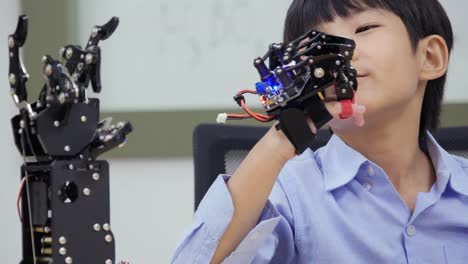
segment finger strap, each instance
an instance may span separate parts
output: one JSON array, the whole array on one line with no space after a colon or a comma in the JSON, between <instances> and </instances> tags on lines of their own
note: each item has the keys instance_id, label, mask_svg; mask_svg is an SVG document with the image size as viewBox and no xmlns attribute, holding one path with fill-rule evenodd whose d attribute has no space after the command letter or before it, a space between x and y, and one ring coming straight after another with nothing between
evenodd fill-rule
<instances>
[{"instance_id":1,"label":"finger strap","mask_svg":"<svg viewBox=\"0 0 468 264\"><path fill-rule=\"evenodd\" d=\"M324 101L317 95L312 96L307 102L307 106L305 107L304 111L309 117L312 121L317 129L321 128L323 126L330 121L333 117L328 111L326 107L325 106Z\"/></svg>"},{"instance_id":2,"label":"finger strap","mask_svg":"<svg viewBox=\"0 0 468 264\"><path fill-rule=\"evenodd\" d=\"M347 100L343 100L339 101L341 102L342 109L340 114L340 118L343 119L345 119L349 117L353 114L353 110L352 105L353 104L352 100L348 99Z\"/></svg>"},{"instance_id":3,"label":"finger strap","mask_svg":"<svg viewBox=\"0 0 468 264\"><path fill-rule=\"evenodd\" d=\"M297 108L290 108L283 110L280 114L279 119L279 123L277 124L276 129L281 129L296 149L296 154L301 154L308 148L312 146L312 142L314 141L315 135L311 130L307 123L306 118L303 111Z\"/></svg>"}]
</instances>

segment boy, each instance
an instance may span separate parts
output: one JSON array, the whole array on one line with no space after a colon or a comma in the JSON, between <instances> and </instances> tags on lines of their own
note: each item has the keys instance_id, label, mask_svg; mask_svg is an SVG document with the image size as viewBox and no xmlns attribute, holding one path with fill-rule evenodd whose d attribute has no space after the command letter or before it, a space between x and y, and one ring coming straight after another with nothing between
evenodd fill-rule
<instances>
[{"instance_id":1,"label":"boy","mask_svg":"<svg viewBox=\"0 0 468 264\"><path fill-rule=\"evenodd\" d=\"M172 263L265 263L466 263L468 255L468 162L446 153L435 141L429 132L437 128L448 62L453 40L450 22L445 12L437 0L294 0L288 12L285 24L284 42L291 41L313 28L326 33L353 39L357 44L352 64L358 73L358 89L352 117L345 120L334 119L329 124L334 134L327 145L315 152L309 150L294 159L294 149L282 132L272 128L256 145L233 175L218 177L208 192L195 215L193 225L175 253ZM341 111L339 102L329 102L326 108L336 118Z\"/></svg>"}]
</instances>

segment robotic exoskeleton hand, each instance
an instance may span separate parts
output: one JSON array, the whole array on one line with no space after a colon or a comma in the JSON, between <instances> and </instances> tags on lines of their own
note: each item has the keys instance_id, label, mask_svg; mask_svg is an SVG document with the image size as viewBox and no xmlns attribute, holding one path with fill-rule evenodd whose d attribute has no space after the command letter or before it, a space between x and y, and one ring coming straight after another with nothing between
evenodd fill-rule
<instances>
[{"instance_id":1,"label":"robotic exoskeleton hand","mask_svg":"<svg viewBox=\"0 0 468 264\"><path fill-rule=\"evenodd\" d=\"M352 105L357 88L356 71L350 64L356 44L353 40L326 34L315 30L311 30L302 36L286 44L271 44L267 53L262 57L254 60L254 65L260 76L261 81L256 83L256 90L242 90L234 98L237 103L245 109L246 115L229 114L226 118L233 119L254 118L262 122L278 120L277 128L282 130L296 149L296 153L300 154L310 146L315 136L307 123L307 116L312 120L317 130L333 118L323 104L327 101L337 100L341 102L342 108L341 118L348 118L352 113ZM267 115L255 113L246 107L244 93L259 94L260 100Z\"/></svg>"},{"instance_id":2,"label":"robotic exoskeleton hand","mask_svg":"<svg viewBox=\"0 0 468 264\"><path fill-rule=\"evenodd\" d=\"M100 116L99 99L87 97L87 88L91 82L94 93L99 93L101 89L100 69L101 57L99 42L108 38L118 26L119 19L114 17L103 26L95 26L84 50L80 46L66 45L60 52L61 62L48 55L43 57L43 71L45 82L37 100L31 103L28 102L26 86L28 75L23 67L19 52L26 40L28 28L28 19L24 15L19 17L16 31L8 39L10 65L9 76L11 95L20 112L11 121L16 146L24 159L24 164L21 169L21 186L18 198L18 212L22 221L23 255L22 264L39 263L115 263L115 252L114 237L110 227L109 170L107 160L96 160L99 155L125 143L126 136L134 129L129 122L121 122L115 125L110 125L110 119L99 120Z\"/></svg>"}]
</instances>

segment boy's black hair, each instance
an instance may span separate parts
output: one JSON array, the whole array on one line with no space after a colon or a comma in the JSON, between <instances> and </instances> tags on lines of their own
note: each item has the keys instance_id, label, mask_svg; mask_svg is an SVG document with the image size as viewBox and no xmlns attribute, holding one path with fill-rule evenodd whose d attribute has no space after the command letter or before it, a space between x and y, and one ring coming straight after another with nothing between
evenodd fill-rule
<instances>
[{"instance_id":1,"label":"boy's black hair","mask_svg":"<svg viewBox=\"0 0 468 264\"><path fill-rule=\"evenodd\" d=\"M439 35L445 40L450 53L453 46L453 33L450 21L444 9L437 0L293 0L286 17L285 22L283 41L287 43L299 37L309 30L322 23L332 22L336 16L343 17L347 17L353 12L363 11L370 8L378 8L389 11L400 17L408 31L410 40L414 50L415 50L420 40L430 35ZM441 107L446 79L446 73L442 77L428 82L424 96L421 113L419 135L423 139L426 130L434 131L439 127Z\"/></svg>"}]
</instances>

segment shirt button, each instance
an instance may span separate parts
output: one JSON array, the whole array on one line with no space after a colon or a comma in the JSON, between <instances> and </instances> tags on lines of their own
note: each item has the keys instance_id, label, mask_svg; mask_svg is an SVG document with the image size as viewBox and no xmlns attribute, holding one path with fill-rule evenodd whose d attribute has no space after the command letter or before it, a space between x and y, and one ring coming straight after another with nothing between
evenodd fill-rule
<instances>
[{"instance_id":1,"label":"shirt button","mask_svg":"<svg viewBox=\"0 0 468 264\"><path fill-rule=\"evenodd\" d=\"M413 225L409 225L406 229L406 231L407 235L411 237L416 235L416 227Z\"/></svg>"},{"instance_id":2,"label":"shirt button","mask_svg":"<svg viewBox=\"0 0 468 264\"><path fill-rule=\"evenodd\" d=\"M251 235L250 240L254 241L257 240L259 235L258 232L255 232Z\"/></svg>"},{"instance_id":3,"label":"shirt button","mask_svg":"<svg viewBox=\"0 0 468 264\"><path fill-rule=\"evenodd\" d=\"M363 186L368 192L371 188L373 186L369 183L364 183Z\"/></svg>"},{"instance_id":4,"label":"shirt button","mask_svg":"<svg viewBox=\"0 0 468 264\"><path fill-rule=\"evenodd\" d=\"M369 176L374 176L375 175L375 171L373 167L372 166L368 166L368 172Z\"/></svg>"}]
</instances>

